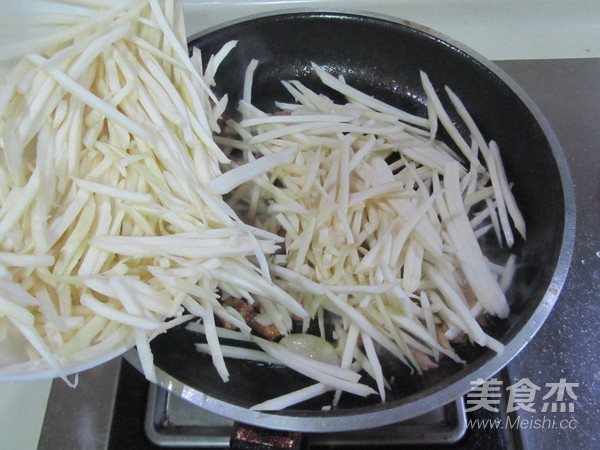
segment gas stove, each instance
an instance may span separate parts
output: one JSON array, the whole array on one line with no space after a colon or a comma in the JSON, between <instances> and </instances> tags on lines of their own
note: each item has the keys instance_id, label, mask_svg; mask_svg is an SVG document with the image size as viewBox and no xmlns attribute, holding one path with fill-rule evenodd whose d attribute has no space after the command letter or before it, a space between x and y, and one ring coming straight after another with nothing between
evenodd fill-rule
<instances>
[{"instance_id":1,"label":"gas stove","mask_svg":"<svg viewBox=\"0 0 600 450\"><path fill-rule=\"evenodd\" d=\"M150 385L144 424L145 436L154 444L162 447L175 446L187 446L197 448L228 448L236 429L234 420L223 417L200 408L155 385ZM431 445L456 443L465 436L467 428L467 422L464 402L462 398L428 413L403 422L369 430L367 434L363 431L331 433L315 433L305 436L306 447L363 448L375 445L392 446L423 444Z\"/></svg>"}]
</instances>

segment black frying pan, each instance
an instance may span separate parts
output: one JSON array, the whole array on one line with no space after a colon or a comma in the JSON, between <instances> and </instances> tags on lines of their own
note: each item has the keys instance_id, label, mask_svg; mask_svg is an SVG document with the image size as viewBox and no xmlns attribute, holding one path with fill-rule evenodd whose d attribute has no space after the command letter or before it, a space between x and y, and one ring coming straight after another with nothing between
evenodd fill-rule
<instances>
[{"instance_id":1,"label":"black frying pan","mask_svg":"<svg viewBox=\"0 0 600 450\"><path fill-rule=\"evenodd\" d=\"M320 86L309 64L315 62L335 74L343 74L348 83L384 101L424 116L427 111L419 77L419 68L428 73L441 98L446 98L442 88L447 84L462 99L485 136L498 142L507 171L528 227L528 240L516 242L520 264L509 295L513 313L508 320L492 322L488 331L507 346L502 355L468 344L457 350L468 362L465 367L445 360L438 369L419 375L413 374L390 357L386 373L396 373L392 393L384 404L375 395L364 399L344 394L338 410L322 412L321 407L328 402L328 397L319 398L277 413L257 413L246 409L251 405L313 383L290 370L241 361L229 361L231 380L224 384L214 370L210 357L195 352L194 345L201 337L182 328L172 330L154 340L152 346L161 385L204 408L240 421L269 428L317 432L368 428L404 420L445 404L466 393L477 378L487 379L501 369L534 335L549 313L560 291L569 266L574 236L574 200L571 183L562 150L544 118L520 88L494 65L465 47L422 27L407 23L343 13L301 12L260 17L228 25L191 38L190 46L201 47L205 60L230 40L238 40L238 44L219 69L216 91L219 95L229 93L229 115L236 115L235 107L241 95L244 71L252 58L260 60L254 79L253 102L266 111L274 110L274 100L291 101L279 80L298 79L311 87ZM136 363L136 355L129 351L128 358Z\"/></svg>"}]
</instances>

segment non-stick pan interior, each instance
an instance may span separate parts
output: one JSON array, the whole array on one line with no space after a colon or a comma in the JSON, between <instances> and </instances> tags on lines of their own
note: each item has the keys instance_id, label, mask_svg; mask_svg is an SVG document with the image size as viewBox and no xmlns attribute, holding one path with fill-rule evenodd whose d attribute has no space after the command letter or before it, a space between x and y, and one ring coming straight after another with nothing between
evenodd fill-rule
<instances>
[{"instance_id":1,"label":"non-stick pan interior","mask_svg":"<svg viewBox=\"0 0 600 450\"><path fill-rule=\"evenodd\" d=\"M230 40L237 40L237 46L223 62L216 77L216 94L229 96L229 115L235 116L237 103L241 95L245 69L252 58L260 62L254 76L253 103L267 112L275 110L274 101L293 101L279 81L296 79L326 94L332 93L320 86L310 64L315 62L336 75L343 75L347 83L391 104L426 116L425 97L420 83L419 70L426 72L447 106L444 86L449 86L463 101L485 136L498 142L509 178L528 227L527 241L517 241L515 248L519 255L519 264L514 283L509 293L513 314L507 321L490 321L490 333L509 346L505 354L498 358L493 351L467 345L458 351L469 362L466 366L444 361L439 368L422 375L412 374L391 358L382 358L394 375L393 390L385 404L373 396L365 399L344 395L338 411L321 411L328 398L320 398L276 414L297 417L338 417L339 429L352 427L345 418L365 413L392 412L398 420L409 417L414 404L413 414L447 403L468 390L470 379L490 377L513 357L537 329L548 313L561 282L556 273L564 239L565 221L564 168L559 167L562 153L518 88L492 65L472 52L415 26L360 15L304 12L263 17L230 25L192 39L191 46L200 48L205 61ZM228 362L232 380L223 384L212 365L211 359L196 352L193 345L200 337L183 329L174 329L154 340L152 346L157 367L170 377L203 394L201 403L226 415L233 414L225 405L234 405L243 409L271 397L311 384L309 380L288 370L242 361ZM317 422L307 422L297 428L318 431ZM267 422L268 426L279 427L277 423ZM388 414L385 422L394 421ZM547 294L551 285L553 296ZM241 420L254 421L242 416Z\"/></svg>"}]
</instances>

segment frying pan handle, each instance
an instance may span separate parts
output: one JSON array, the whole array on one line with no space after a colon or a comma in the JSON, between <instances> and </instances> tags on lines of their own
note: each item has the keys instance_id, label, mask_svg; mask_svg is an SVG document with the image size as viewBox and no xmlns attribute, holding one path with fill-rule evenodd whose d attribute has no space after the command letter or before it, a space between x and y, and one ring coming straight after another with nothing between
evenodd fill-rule
<instances>
[{"instance_id":1,"label":"frying pan handle","mask_svg":"<svg viewBox=\"0 0 600 450\"><path fill-rule=\"evenodd\" d=\"M235 422L232 435L230 439L230 448L234 449L255 450L302 450L306 448L303 444L304 440L301 432L297 432L277 430L273 430Z\"/></svg>"}]
</instances>

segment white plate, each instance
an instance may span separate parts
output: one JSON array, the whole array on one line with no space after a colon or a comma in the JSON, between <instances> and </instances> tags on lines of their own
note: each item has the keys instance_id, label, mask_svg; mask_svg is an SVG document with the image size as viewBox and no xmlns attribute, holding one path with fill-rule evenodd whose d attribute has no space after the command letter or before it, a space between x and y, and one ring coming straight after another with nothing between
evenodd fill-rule
<instances>
[{"instance_id":1,"label":"white plate","mask_svg":"<svg viewBox=\"0 0 600 450\"><path fill-rule=\"evenodd\" d=\"M0 382L35 381L55 378L58 374L42 359L28 361L25 351L26 339L16 339L6 340L0 341ZM133 342L127 342L106 350L91 357L83 357L81 358L73 357L60 361L65 375L72 375L95 367L121 355L134 346Z\"/></svg>"}]
</instances>

